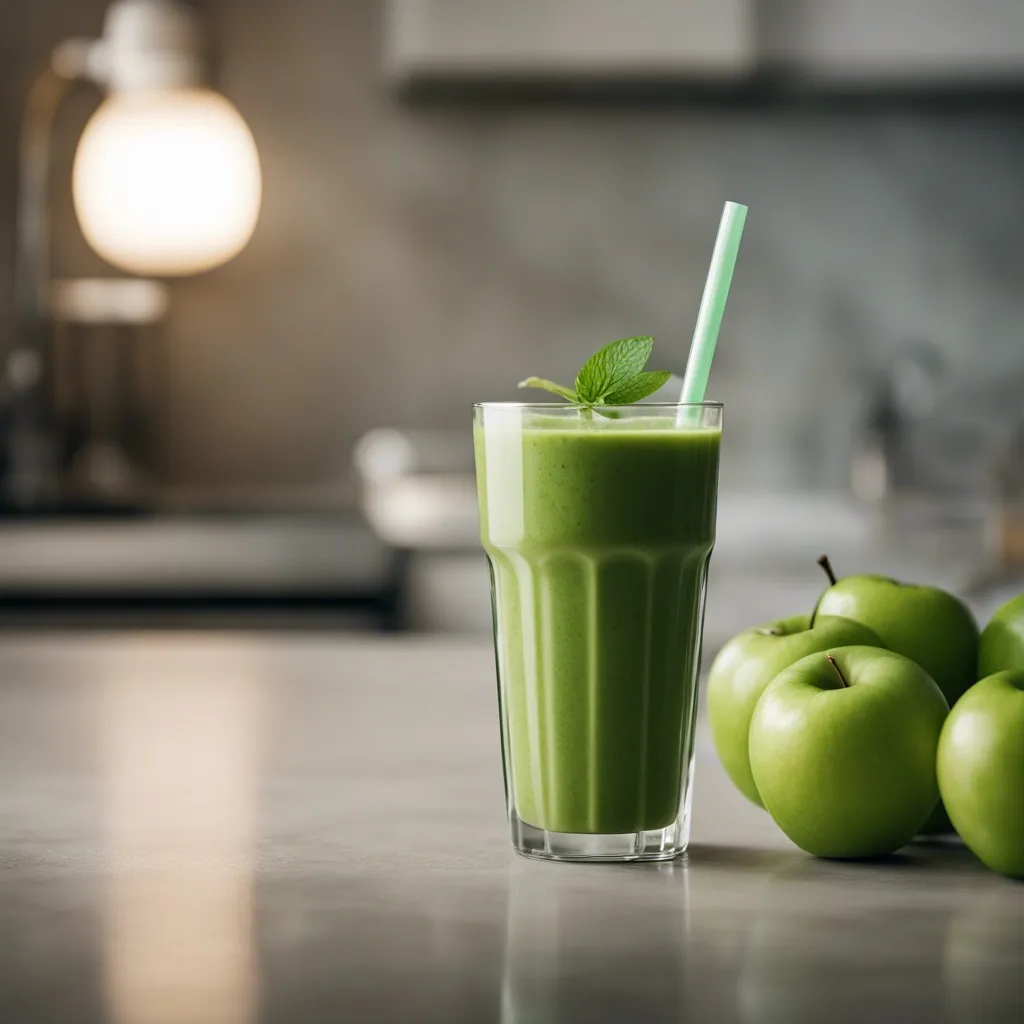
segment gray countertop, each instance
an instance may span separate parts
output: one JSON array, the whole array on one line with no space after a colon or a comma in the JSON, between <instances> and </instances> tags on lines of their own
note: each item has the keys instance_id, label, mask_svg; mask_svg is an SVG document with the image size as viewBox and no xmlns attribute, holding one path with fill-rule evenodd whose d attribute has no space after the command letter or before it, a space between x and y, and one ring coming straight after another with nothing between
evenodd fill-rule
<instances>
[{"instance_id":1,"label":"gray countertop","mask_svg":"<svg viewBox=\"0 0 1024 1024\"><path fill-rule=\"evenodd\" d=\"M359 1020L472 1022L673 1021L1015 1021L1024 1020L1024 886L990 874L959 845L920 845L881 862L858 864L815 861L792 848L765 816L731 792L702 730L698 753L693 839L688 858L666 865L582 866L528 862L512 854L505 832L491 652L481 643L276 635L155 634L6 636L0 642L0 1020L7 1024L115 1022L129 1024L233 1024Z\"/></svg>"}]
</instances>

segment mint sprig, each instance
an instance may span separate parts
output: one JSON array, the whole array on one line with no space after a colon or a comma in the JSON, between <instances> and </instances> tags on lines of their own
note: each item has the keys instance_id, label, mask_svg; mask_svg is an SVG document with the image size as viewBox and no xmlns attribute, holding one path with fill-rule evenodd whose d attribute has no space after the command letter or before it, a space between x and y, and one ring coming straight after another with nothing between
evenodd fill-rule
<instances>
[{"instance_id":1,"label":"mint sprig","mask_svg":"<svg viewBox=\"0 0 1024 1024\"><path fill-rule=\"evenodd\" d=\"M518 383L520 388L536 388L551 392L574 404L584 408L633 404L657 391L668 381L671 375L669 371L648 371L644 369L652 353L654 342L653 337L643 336L618 340L606 345L588 359L577 375L574 388L569 388L541 377L530 377Z\"/></svg>"}]
</instances>

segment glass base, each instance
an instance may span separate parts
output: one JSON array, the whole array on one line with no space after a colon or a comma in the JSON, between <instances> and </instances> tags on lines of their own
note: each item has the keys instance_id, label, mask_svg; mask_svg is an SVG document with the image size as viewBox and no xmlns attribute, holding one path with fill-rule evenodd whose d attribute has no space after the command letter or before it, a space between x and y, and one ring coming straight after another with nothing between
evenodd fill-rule
<instances>
[{"instance_id":1,"label":"glass base","mask_svg":"<svg viewBox=\"0 0 1024 1024\"><path fill-rule=\"evenodd\" d=\"M688 815L681 815L680 819L661 829L619 834L591 834L555 832L535 827L522 821L513 810L510 815L511 840L516 851L525 856L544 860L606 862L663 861L678 857L686 851L689 837Z\"/></svg>"}]
</instances>

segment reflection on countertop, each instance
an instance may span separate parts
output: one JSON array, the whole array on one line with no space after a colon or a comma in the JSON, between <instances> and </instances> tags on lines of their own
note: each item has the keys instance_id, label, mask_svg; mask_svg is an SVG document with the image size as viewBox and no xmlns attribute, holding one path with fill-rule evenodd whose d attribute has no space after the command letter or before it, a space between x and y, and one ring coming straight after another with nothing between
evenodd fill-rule
<instances>
[{"instance_id":1,"label":"reflection on countertop","mask_svg":"<svg viewBox=\"0 0 1024 1024\"><path fill-rule=\"evenodd\" d=\"M702 731L698 743L693 845L687 858L666 865L580 866L528 862L511 853L504 820L491 652L485 642L206 634L6 635L0 639L0 965L0 1019L7 1023L240 1024L348 1019L529 1022L622 1021L810 1022L875 1020L1020 1021L1024 1008L1019 969L1024 952L1024 888L984 870L959 844L925 844L868 865L815 861L794 850L767 818L730 788Z\"/></svg>"}]
</instances>

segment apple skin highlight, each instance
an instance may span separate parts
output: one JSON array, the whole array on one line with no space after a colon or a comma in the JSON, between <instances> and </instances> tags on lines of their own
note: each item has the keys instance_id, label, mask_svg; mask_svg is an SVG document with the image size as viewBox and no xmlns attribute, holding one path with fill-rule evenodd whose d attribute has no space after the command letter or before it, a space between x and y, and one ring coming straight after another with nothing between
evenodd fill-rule
<instances>
[{"instance_id":1,"label":"apple skin highlight","mask_svg":"<svg viewBox=\"0 0 1024 1024\"><path fill-rule=\"evenodd\" d=\"M947 811L959 835L980 860L992 870L1011 877L1024 878L1024 670L998 672L978 682L954 705L941 733L937 761L939 786Z\"/></svg>"},{"instance_id":2,"label":"apple skin highlight","mask_svg":"<svg viewBox=\"0 0 1024 1024\"><path fill-rule=\"evenodd\" d=\"M766 809L787 836L804 851L825 858L865 858L891 853L910 842L939 802L935 752L949 707L939 687L923 668L901 655L875 647L853 646L807 655L769 683L757 705L750 725L749 754L754 783Z\"/></svg>"},{"instance_id":3,"label":"apple skin highlight","mask_svg":"<svg viewBox=\"0 0 1024 1024\"><path fill-rule=\"evenodd\" d=\"M710 728L718 756L732 782L754 804L764 807L751 773L748 748L750 723L757 703L767 686L779 673L807 655L849 645L883 646L876 634L866 626L848 619L826 616L817 617L812 623L809 615L797 615L741 632L724 646L715 659L709 673L706 696Z\"/></svg>"}]
</instances>

